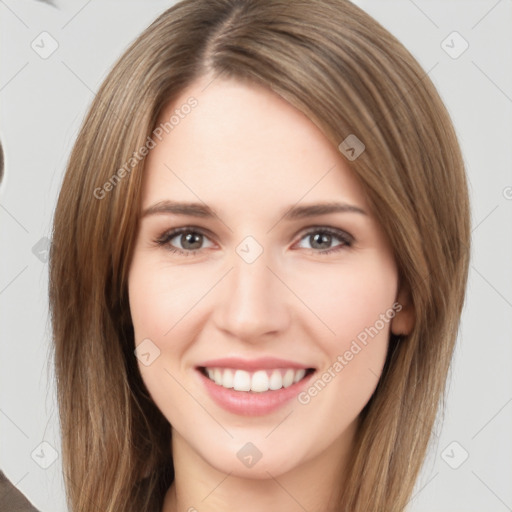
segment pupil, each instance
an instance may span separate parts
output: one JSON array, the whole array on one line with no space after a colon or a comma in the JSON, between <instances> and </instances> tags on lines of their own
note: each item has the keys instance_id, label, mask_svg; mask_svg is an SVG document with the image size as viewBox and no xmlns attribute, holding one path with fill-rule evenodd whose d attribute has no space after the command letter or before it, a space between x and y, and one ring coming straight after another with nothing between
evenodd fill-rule
<instances>
[{"instance_id":1,"label":"pupil","mask_svg":"<svg viewBox=\"0 0 512 512\"><path fill-rule=\"evenodd\" d=\"M331 239L331 235L329 234L323 233L321 234L316 234L312 236L313 242L311 245L313 247L318 246L315 248L328 248L330 245ZM327 245L327 247L322 246L322 244Z\"/></svg>"},{"instance_id":2,"label":"pupil","mask_svg":"<svg viewBox=\"0 0 512 512\"><path fill-rule=\"evenodd\" d=\"M189 234L182 235L182 244L183 248L193 250L201 247L202 235L198 233L187 233Z\"/></svg>"}]
</instances>

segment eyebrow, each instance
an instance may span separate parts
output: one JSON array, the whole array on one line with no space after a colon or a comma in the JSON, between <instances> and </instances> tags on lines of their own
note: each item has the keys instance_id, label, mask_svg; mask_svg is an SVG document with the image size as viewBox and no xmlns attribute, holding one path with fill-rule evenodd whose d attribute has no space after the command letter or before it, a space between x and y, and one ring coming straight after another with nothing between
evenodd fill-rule
<instances>
[{"instance_id":1,"label":"eyebrow","mask_svg":"<svg viewBox=\"0 0 512 512\"><path fill-rule=\"evenodd\" d=\"M292 206L284 209L281 213L281 218L285 220L294 220L321 215L336 213L355 213L367 215L367 212L357 206L340 202L328 202L299 206ZM218 217L216 211L203 203L192 202L188 203L165 200L157 203L145 209L142 213L141 218L157 214L166 214L185 215L204 218L209 218Z\"/></svg>"}]
</instances>

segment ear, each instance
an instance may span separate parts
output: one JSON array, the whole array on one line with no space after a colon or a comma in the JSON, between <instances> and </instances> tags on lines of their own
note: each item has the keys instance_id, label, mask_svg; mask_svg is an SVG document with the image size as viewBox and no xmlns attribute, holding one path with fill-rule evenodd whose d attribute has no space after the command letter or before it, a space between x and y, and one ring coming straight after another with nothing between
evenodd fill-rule
<instances>
[{"instance_id":1,"label":"ear","mask_svg":"<svg viewBox=\"0 0 512 512\"><path fill-rule=\"evenodd\" d=\"M397 295L396 302L399 306L395 308L396 313L394 317L391 321L391 332L395 335L406 335L410 334L414 326L415 320L415 313L411 297L409 292L405 287L401 287Z\"/></svg>"}]
</instances>

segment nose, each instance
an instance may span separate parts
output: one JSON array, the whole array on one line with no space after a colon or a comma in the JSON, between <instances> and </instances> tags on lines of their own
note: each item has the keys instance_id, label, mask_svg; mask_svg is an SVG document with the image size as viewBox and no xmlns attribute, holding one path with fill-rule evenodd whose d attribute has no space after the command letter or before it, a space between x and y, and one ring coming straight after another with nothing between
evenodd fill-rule
<instances>
[{"instance_id":1,"label":"nose","mask_svg":"<svg viewBox=\"0 0 512 512\"><path fill-rule=\"evenodd\" d=\"M249 264L236 254L233 258L233 268L222 282L216 301L214 319L217 328L242 341L251 342L257 342L272 335L274 337L287 329L290 321L290 313L288 301L290 293L277 276L275 270L268 267L265 252L255 261Z\"/></svg>"}]
</instances>

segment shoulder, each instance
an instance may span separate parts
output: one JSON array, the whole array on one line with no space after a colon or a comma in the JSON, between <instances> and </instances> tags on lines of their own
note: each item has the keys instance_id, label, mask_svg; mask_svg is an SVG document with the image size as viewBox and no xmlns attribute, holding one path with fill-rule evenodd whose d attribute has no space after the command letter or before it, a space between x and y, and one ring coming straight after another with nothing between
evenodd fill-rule
<instances>
[{"instance_id":1,"label":"shoulder","mask_svg":"<svg viewBox=\"0 0 512 512\"><path fill-rule=\"evenodd\" d=\"M0 473L0 511L21 512L39 512L28 500L7 478L1 470Z\"/></svg>"}]
</instances>

